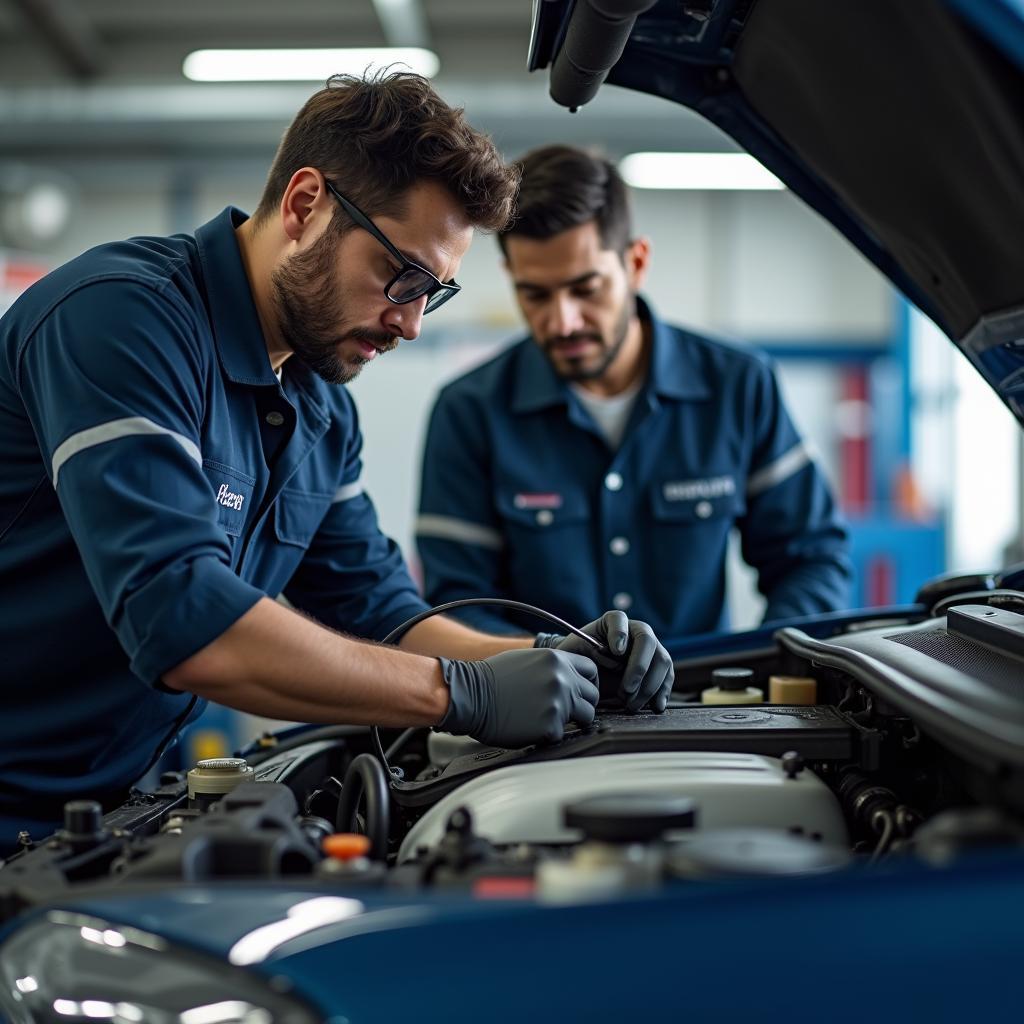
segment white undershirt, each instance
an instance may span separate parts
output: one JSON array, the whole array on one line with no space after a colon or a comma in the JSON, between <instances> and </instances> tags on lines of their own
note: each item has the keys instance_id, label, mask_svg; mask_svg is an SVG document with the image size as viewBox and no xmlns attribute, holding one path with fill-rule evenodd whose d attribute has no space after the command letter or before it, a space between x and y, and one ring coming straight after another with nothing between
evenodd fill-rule
<instances>
[{"instance_id":1,"label":"white undershirt","mask_svg":"<svg viewBox=\"0 0 1024 1024\"><path fill-rule=\"evenodd\" d=\"M571 389L588 412L606 439L612 450L617 450L620 445L629 419L643 383L640 379L618 394L610 397L597 396L576 383L570 384Z\"/></svg>"}]
</instances>

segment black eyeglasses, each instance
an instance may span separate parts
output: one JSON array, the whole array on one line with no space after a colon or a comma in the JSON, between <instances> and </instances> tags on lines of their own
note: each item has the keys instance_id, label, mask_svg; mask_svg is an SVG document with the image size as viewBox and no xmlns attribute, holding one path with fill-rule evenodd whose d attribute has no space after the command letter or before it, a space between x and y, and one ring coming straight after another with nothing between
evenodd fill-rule
<instances>
[{"instance_id":1,"label":"black eyeglasses","mask_svg":"<svg viewBox=\"0 0 1024 1024\"><path fill-rule=\"evenodd\" d=\"M444 283L428 270L405 257L358 207L349 200L329 181L325 179L327 188L354 222L380 242L400 265L398 272L393 276L384 289L386 299L395 304L407 304L426 294L427 298L424 314L436 309L462 289L455 281Z\"/></svg>"}]
</instances>

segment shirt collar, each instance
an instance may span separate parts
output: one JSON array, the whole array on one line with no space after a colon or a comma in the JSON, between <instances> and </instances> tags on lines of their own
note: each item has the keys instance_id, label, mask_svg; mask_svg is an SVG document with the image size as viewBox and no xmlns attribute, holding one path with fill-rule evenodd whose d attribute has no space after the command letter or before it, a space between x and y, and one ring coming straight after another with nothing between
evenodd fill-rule
<instances>
[{"instance_id":1,"label":"shirt collar","mask_svg":"<svg viewBox=\"0 0 1024 1024\"><path fill-rule=\"evenodd\" d=\"M217 351L225 374L234 382L253 385L277 385L278 381L271 366L265 341L234 230L248 219L248 215L233 206L228 208L197 230L196 235Z\"/></svg>"},{"instance_id":2,"label":"shirt collar","mask_svg":"<svg viewBox=\"0 0 1024 1024\"><path fill-rule=\"evenodd\" d=\"M693 335L662 322L645 299L637 296L637 312L640 319L650 325L652 342L650 369L645 390L661 397L683 400L709 398L712 391L694 346L684 343ZM533 412L551 406L568 404L570 392L565 381L559 377L535 340L530 338L530 344L522 350L520 367L512 402L512 412L517 414Z\"/></svg>"},{"instance_id":3,"label":"shirt collar","mask_svg":"<svg viewBox=\"0 0 1024 1024\"><path fill-rule=\"evenodd\" d=\"M657 317L650 305L645 299L638 297L637 302L638 314L642 320L647 320L651 324L652 348L649 376L649 390L660 397L681 400L697 400L712 397L713 391L706 370L699 357L700 347L691 343L697 340L697 336L686 330L666 324Z\"/></svg>"}]
</instances>

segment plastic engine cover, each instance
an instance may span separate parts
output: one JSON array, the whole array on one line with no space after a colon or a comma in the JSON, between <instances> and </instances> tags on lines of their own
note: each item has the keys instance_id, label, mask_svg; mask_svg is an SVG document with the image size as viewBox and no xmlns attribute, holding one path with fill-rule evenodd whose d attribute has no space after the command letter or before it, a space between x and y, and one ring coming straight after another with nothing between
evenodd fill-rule
<instances>
[{"instance_id":1,"label":"plastic engine cover","mask_svg":"<svg viewBox=\"0 0 1024 1024\"><path fill-rule=\"evenodd\" d=\"M442 799L415 824L401 845L398 862L409 861L420 846L434 847L443 836L448 818L456 808L467 807L473 818L475 832L496 844L561 844L579 841L582 835L563 825L563 808L568 803L590 796L637 792L688 796L697 802L697 830L744 827L798 831L831 844L846 845L847 832L841 809L830 789L807 768L790 779L777 758L735 753L668 752L597 756L557 762L521 764L501 768L470 781Z\"/></svg>"}]
</instances>

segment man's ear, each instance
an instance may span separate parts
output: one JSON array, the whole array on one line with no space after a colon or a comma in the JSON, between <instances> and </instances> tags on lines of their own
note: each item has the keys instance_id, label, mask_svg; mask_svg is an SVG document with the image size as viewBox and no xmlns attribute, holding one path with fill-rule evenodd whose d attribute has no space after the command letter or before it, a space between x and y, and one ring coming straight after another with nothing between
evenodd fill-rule
<instances>
[{"instance_id":1,"label":"man's ear","mask_svg":"<svg viewBox=\"0 0 1024 1024\"><path fill-rule=\"evenodd\" d=\"M280 209L282 228L289 239L298 242L319 220L318 214L325 212L330 213L330 199L320 173L313 168L305 167L295 172L289 182L282 198Z\"/></svg>"},{"instance_id":2,"label":"man's ear","mask_svg":"<svg viewBox=\"0 0 1024 1024\"><path fill-rule=\"evenodd\" d=\"M635 291L642 287L650 263L651 253L651 243L647 237L638 237L630 242L624 255L624 261L628 279L631 289Z\"/></svg>"}]
</instances>

